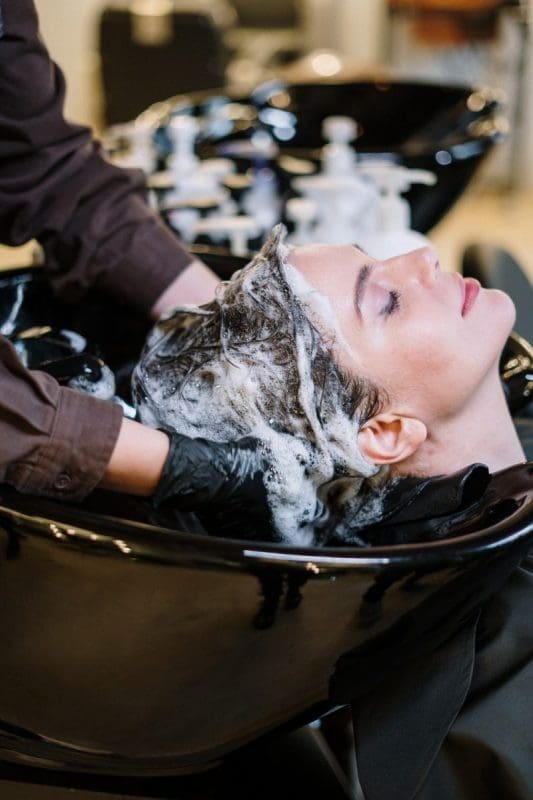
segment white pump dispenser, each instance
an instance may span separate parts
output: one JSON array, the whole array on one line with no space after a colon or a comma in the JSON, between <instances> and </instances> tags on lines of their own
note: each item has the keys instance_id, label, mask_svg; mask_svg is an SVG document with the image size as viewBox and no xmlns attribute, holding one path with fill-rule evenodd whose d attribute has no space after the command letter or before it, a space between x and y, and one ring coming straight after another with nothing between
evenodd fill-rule
<instances>
[{"instance_id":1,"label":"white pump dispenser","mask_svg":"<svg viewBox=\"0 0 533 800\"><path fill-rule=\"evenodd\" d=\"M358 241L358 232L365 224L366 217L374 205L377 198L373 185L359 169L356 153L351 143L357 136L357 123L350 117L332 116L324 119L322 128L324 137L329 141L322 149L321 158L322 171L317 174L294 178L291 186L316 208L315 223L312 230L307 226L306 235L312 234L315 241L333 244L344 244ZM296 214L300 213L297 205Z\"/></svg>"},{"instance_id":2,"label":"white pump dispenser","mask_svg":"<svg viewBox=\"0 0 533 800\"><path fill-rule=\"evenodd\" d=\"M344 116L329 116L322 122L322 131L324 138L329 141L322 149L322 172L330 177L353 175L356 161L356 153L350 143L356 139L358 130L357 124L352 118Z\"/></svg>"},{"instance_id":3,"label":"white pump dispenser","mask_svg":"<svg viewBox=\"0 0 533 800\"><path fill-rule=\"evenodd\" d=\"M169 160L170 168L173 174L174 182L177 185L186 180L198 170L199 164L199 160L195 153L195 143L199 129L199 125L197 119L191 116L181 115L176 115L171 121L169 125L169 132L173 147L173 153Z\"/></svg>"},{"instance_id":4,"label":"white pump dispenser","mask_svg":"<svg viewBox=\"0 0 533 800\"><path fill-rule=\"evenodd\" d=\"M170 177L173 188L170 199L178 200L182 202L193 201L198 198L211 197L221 206L227 198L229 194L221 188L220 184L224 177L235 169L232 160L218 158L214 159L200 160L195 151L195 144L200 128L199 121L194 117L186 115L176 115L169 124L169 133L173 147L173 153L169 160Z\"/></svg>"},{"instance_id":5,"label":"white pump dispenser","mask_svg":"<svg viewBox=\"0 0 533 800\"><path fill-rule=\"evenodd\" d=\"M371 179L379 191L379 197L375 211L374 229L360 233L358 242L373 258L386 259L429 245L429 240L420 233L411 229L411 213L408 201L401 197L402 193L408 190L413 183L432 185L437 181L433 172L419 169L412 169L396 164L374 162L360 163L360 170Z\"/></svg>"},{"instance_id":6,"label":"white pump dispenser","mask_svg":"<svg viewBox=\"0 0 533 800\"><path fill-rule=\"evenodd\" d=\"M221 216L214 216L197 221L194 226L194 235L206 234L212 237L217 238L227 237L230 242L230 249L232 254L239 256L249 256L249 250L248 243L249 239L257 237L260 233L260 229L256 221L251 217L242 215L225 217Z\"/></svg>"},{"instance_id":7,"label":"white pump dispenser","mask_svg":"<svg viewBox=\"0 0 533 800\"><path fill-rule=\"evenodd\" d=\"M287 239L292 245L299 246L310 244L313 240L313 225L316 220L317 211L317 207L315 202L308 198L295 197L288 200L286 206L287 218L295 223L295 227L293 232Z\"/></svg>"}]
</instances>

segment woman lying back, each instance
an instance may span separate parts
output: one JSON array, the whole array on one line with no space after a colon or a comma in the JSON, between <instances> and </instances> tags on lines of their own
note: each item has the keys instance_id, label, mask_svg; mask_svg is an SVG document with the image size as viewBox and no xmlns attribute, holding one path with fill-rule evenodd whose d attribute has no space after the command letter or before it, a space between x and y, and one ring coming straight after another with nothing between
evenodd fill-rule
<instances>
[{"instance_id":1,"label":"woman lying back","mask_svg":"<svg viewBox=\"0 0 533 800\"><path fill-rule=\"evenodd\" d=\"M134 391L142 422L195 437L222 442L243 442L261 458L261 480L275 537L297 544L315 542L334 519L336 536L351 541L354 530L379 519L390 483L403 476L423 477L453 473L479 461L495 472L525 459L507 407L499 375L499 358L515 318L511 299L500 291L482 289L476 281L441 271L435 251L428 247L380 263L356 247L316 245L291 249L284 244L284 226L277 227L259 254L227 283L221 283L215 301L200 307L179 308L153 329L134 376Z\"/></svg>"}]
</instances>

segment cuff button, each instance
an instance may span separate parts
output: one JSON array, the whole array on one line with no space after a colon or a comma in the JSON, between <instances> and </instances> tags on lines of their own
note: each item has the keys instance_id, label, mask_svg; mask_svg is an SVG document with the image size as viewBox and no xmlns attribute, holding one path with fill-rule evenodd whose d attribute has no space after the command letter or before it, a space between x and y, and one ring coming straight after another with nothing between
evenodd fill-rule
<instances>
[{"instance_id":1,"label":"cuff button","mask_svg":"<svg viewBox=\"0 0 533 800\"><path fill-rule=\"evenodd\" d=\"M54 488L59 490L63 490L68 488L72 481L71 475L65 471L60 474L57 478L54 483Z\"/></svg>"}]
</instances>

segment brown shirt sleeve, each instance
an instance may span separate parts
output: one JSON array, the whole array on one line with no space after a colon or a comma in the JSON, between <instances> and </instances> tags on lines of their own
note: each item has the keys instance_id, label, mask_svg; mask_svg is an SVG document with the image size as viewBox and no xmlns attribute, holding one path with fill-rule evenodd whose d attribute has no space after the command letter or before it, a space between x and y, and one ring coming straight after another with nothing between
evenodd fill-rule
<instances>
[{"instance_id":1,"label":"brown shirt sleeve","mask_svg":"<svg viewBox=\"0 0 533 800\"><path fill-rule=\"evenodd\" d=\"M62 73L51 61L38 33L38 20L32 0L0 0L0 241L15 246L37 237L44 249L47 270L54 289L64 297L78 300L90 286L98 286L146 313L173 280L191 261L192 257L147 205L144 175L139 171L121 169L108 163L88 128L67 122L62 115L65 87Z\"/></svg>"},{"instance_id":2,"label":"brown shirt sleeve","mask_svg":"<svg viewBox=\"0 0 533 800\"><path fill-rule=\"evenodd\" d=\"M38 34L38 22L33 0L0 0L0 241L15 246L37 237L45 249L46 269L54 289L64 297L78 300L91 285L101 288L145 312L192 259L173 234L157 218L146 203L144 178L141 172L118 169L107 162L88 128L68 123L63 117L64 79L59 69L51 62ZM10 344L0 336L0 478L22 491L79 500L101 480L118 436L122 417L120 407L61 387L49 375L25 369Z\"/></svg>"},{"instance_id":3,"label":"brown shirt sleeve","mask_svg":"<svg viewBox=\"0 0 533 800\"><path fill-rule=\"evenodd\" d=\"M121 426L122 412L118 405L61 387L51 376L41 372L28 370L23 366L11 344L0 336L0 480L11 484L20 491L73 500L81 499L99 483L109 460Z\"/></svg>"}]
</instances>

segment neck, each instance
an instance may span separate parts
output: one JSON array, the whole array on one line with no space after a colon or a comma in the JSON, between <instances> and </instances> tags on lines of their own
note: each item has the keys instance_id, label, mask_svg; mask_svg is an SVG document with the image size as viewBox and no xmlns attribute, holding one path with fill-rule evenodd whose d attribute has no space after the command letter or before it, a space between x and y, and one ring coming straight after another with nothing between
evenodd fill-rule
<instances>
[{"instance_id":1,"label":"neck","mask_svg":"<svg viewBox=\"0 0 533 800\"><path fill-rule=\"evenodd\" d=\"M428 438L413 456L400 464L397 473L419 475L423 476L452 473L474 462L485 463L492 473L525 461L525 455L517 435L506 401L499 374L496 370L489 375L471 400L458 415L435 424L429 429Z\"/></svg>"}]
</instances>

